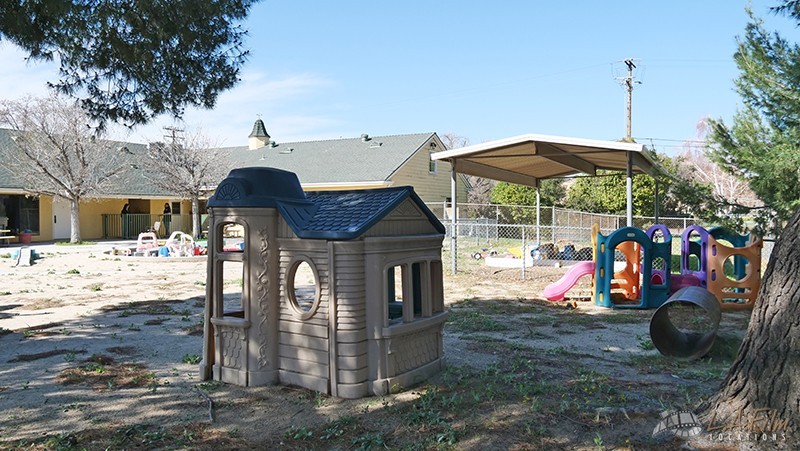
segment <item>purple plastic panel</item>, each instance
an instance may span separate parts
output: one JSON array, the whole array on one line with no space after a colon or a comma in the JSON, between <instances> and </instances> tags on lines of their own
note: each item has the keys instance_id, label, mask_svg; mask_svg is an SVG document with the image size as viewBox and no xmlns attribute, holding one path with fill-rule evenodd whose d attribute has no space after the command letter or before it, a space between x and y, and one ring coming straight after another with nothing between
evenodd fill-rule
<instances>
[{"instance_id":1,"label":"purple plastic panel","mask_svg":"<svg viewBox=\"0 0 800 451\"><path fill-rule=\"evenodd\" d=\"M693 225L686 228L681 235L681 273L687 275L693 275L699 279L702 287L707 287L708 255L708 250L709 234L706 229L698 225ZM700 263L698 271L690 269L689 260L691 255L697 255ZM692 242L690 239L693 233L700 237L700 243ZM697 249L696 245L699 245L699 249Z\"/></svg>"}]
</instances>

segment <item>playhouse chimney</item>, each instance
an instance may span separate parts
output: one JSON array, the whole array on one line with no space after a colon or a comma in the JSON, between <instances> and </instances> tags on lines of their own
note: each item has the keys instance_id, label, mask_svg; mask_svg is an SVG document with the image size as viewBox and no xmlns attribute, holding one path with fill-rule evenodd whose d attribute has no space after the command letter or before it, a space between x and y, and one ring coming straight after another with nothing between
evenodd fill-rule
<instances>
[{"instance_id":1,"label":"playhouse chimney","mask_svg":"<svg viewBox=\"0 0 800 451\"><path fill-rule=\"evenodd\" d=\"M270 136L266 131L264 123L261 119L257 119L254 124L252 131L249 136L249 149L254 150L266 146L270 141Z\"/></svg>"}]
</instances>

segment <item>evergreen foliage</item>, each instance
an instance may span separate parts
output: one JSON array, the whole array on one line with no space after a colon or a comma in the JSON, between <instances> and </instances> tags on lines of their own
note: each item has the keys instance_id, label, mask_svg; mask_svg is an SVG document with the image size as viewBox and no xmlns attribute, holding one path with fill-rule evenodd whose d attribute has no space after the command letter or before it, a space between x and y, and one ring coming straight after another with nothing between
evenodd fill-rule
<instances>
[{"instance_id":1,"label":"evergreen foliage","mask_svg":"<svg viewBox=\"0 0 800 451\"><path fill-rule=\"evenodd\" d=\"M731 124L718 120L711 121L710 142L713 148L711 157L727 171L745 180L767 207L756 210L760 227L778 230L785 221L800 205L800 123L800 48L777 34L768 32L762 21L749 12L750 20L743 36L738 38L738 52L733 56L741 73L736 81L736 89L745 105L735 116ZM800 10L796 1L790 1L775 10L786 14L800 25Z\"/></svg>"},{"instance_id":2,"label":"evergreen foliage","mask_svg":"<svg viewBox=\"0 0 800 451\"><path fill-rule=\"evenodd\" d=\"M5 1L0 8L0 38L10 41L24 49L33 60L55 60L60 66L60 79L50 84L56 91L76 98L101 130L108 121L118 121L130 126L145 123L154 116L166 112L180 118L187 105L212 108L219 93L233 86L238 80L239 70L249 53L243 47L243 39L246 33L239 24L258 0L222 0L213 2L186 0L45 0L41 1Z\"/></svg>"}]
</instances>

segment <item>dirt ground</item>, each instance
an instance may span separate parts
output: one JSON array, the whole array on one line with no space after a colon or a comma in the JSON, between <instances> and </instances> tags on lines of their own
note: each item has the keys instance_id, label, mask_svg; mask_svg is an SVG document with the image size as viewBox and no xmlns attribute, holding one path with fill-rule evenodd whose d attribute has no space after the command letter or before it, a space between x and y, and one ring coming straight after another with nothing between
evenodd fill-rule
<instances>
[{"instance_id":1,"label":"dirt ground","mask_svg":"<svg viewBox=\"0 0 800 451\"><path fill-rule=\"evenodd\" d=\"M305 389L283 386L244 388L198 380L206 267L203 256L180 259L113 256L108 253L113 243L84 246L37 246L41 258L31 266L12 267L10 257L0 258L0 448L21 449L183 449L636 449L789 447L780 437L753 442L704 432L687 440L668 434L652 436L663 410L692 410L717 389L735 355L747 325L749 312L725 313L714 348L706 358L692 362L661 357L648 337L651 311L603 309L588 302L588 279L573 291L577 307L541 300L541 290L564 274L564 268L532 268L524 281L517 270L496 271L474 264L467 275L445 276L445 295L450 314L445 331L445 352L449 369L426 385L406 388L394 395L344 401ZM0 256L16 249L0 247Z\"/></svg>"}]
</instances>

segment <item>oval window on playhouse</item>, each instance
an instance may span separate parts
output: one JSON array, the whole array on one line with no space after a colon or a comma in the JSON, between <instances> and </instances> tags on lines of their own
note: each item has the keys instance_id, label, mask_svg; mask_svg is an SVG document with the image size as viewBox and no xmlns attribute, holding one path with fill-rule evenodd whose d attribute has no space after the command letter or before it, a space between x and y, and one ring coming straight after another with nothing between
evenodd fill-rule
<instances>
[{"instance_id":1,"label":"oval window on playhouse","mask_svg":"<svg viewBox=\"0 0 800 451\"><path fill-rule=\"evenodd\" d=\"M321 298L321 290L319 274L316 267L311 259L303 255L295 257L290 263L286 275L285 289L287 301L295 316L302 320L306 320L312 317L318 309Z\"/></svg>"},{"instance_id":2,"label":"oval window on playhouse","mask_svg":"<svg viewBox=\"0 0 800 451\"><path fill-rule=\"evenodd\" d=\"M384 290L386 313L386 326L392 327L396 325L406 324L436 315L444 311L442 277L442 264L440 260L409 260L411 261L393 262L386 266L384 273Z\"/></svg>"}]
</instances>

